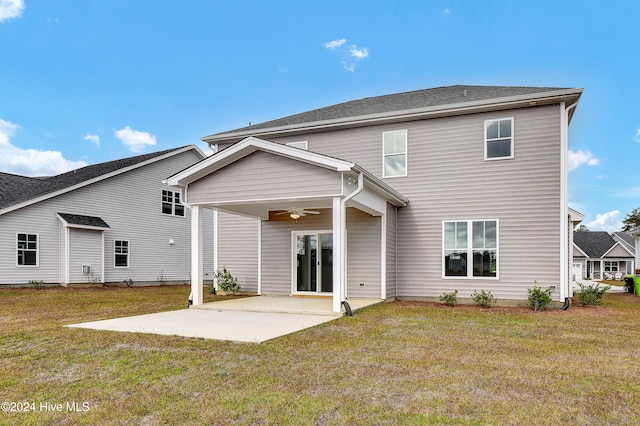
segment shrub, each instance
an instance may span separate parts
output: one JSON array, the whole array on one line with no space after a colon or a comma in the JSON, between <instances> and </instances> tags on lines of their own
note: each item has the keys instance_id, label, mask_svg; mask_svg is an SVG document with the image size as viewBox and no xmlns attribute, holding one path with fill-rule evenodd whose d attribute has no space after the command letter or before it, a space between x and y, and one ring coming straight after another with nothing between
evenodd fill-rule
<instances>
[{"instance_id":1,"label":"shrub","mask_svg":"<svg viewBox=\"0 0 640 426\"><path fill-rule=\"evenodd\" d=\"M540 310L544 310L547 305L551 302L551 294L552 290L548 287L545 291L535 285L532 289L528 289L528 305L532 310L536 311Z\"/></svg>"},{"instance_id":2,"label":"shrub","mask_svg":"<svg viewBox=\"0 0 640 426\"><path fill-rule=\"evenodd\" d=\"M578 283L581 290L578 294L578 298L581 304L586 306L595 305L601 305L604 295L611 287L608 285L599 288L599 283L585 285L582 283Z\"/></svg>"},{"instance_id":3,"label":"shrub","mask_svg":"<svg viewBox=\"0 0 640 426\"><path fill-rule=\"evenodd\" d=\"M445 305L454 307L457 303L457 296L458 290L456 289L452 292L448 293L444 293L439 297L441 301L445 303Z\"/></svg>"},{"instance_id":4,"label":"shrub","mask_svg":"<svg viewBox=\"0 0 640 426\"><path fill-rule=\"evenodd\" d=\"M490 291L486 292L482 289L481 292L474 291L472 298L475 303L484 308L489 308L497 302L495 298Z\"/></svg>"},{"instance_id":5,"label":"shrub","mask_svg":"<svg viewBox=\"0 0 640 426\"><path fill-rule=\"evenodd\" d=\"M164 274L162 270L161 273L157 280L160 285L166 285L167 283L167 278Z\"/></svg>"},{"instance_id":6,"label":"shrub","mask_svg":"<svg viewBox=\"0 0 640 426\"><path fill-rule=\"evenodd\" d=\"M239 292L241 288L236 278L224 267L222 271L218 270L214 275L214 279L217 283L219 288L226 293L235 295Z\"/></svg>"},{"instance_id":7,"label":"shrub","mask_svg":"<svg viewBox=\"0 0 640 426\"><path fill-rule=\"evenodd\" d=\"M42 280L30 280L29 283L31 285L36 289L41 289L45 287L45 282Z\"/></svg>"}]
</instances>

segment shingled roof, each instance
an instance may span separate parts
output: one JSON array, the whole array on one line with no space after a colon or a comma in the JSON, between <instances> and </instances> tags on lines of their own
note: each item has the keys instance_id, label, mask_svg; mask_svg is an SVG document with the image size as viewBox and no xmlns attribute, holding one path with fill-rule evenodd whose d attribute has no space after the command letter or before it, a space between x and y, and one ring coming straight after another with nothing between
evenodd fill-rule
<instances>
[{"instance_id":1,"label":"shingled roof","mask_svg":"<svg viewBox=\"0 0 640 426\"><path fill-rule=\"evenodd\" d=\"M608 232L602 231L586 231L582 232L574 232L573 242L590 258L600 258L612 248L617 242Z\"/></svg>"},{"instance_id":2,"label":"shingled roof","mask_svg":"<svg viewBox=\"0 0 640 426\"><path fill-rule=\"evenodd\" d=\"M497 99L514 99L518 97L530 97L527 95L540 95L550 93L570 95L577 99L582 91L581 89L571 89L540 87L482 86L456 85L365 98L346 102L297 114L269 121L211 135L201 138L204 142L220 140L237 135L245 136L249 133L260 134L260 130L297 126L307 123L322 123L334 120L346 120L383 114L404 113L442 106L449 106L478 103L485 101Z\"/></svg>"},{"instance_id":3,"label":"shingled roof","mask_svg":"<svg viewBox=\"0 0 640 426\"><path fill-rule=\"evenodd\" d=\"M184 149L190 146L185 146L147 154L91 165L54 176L33 178L0 172L0 211L13 206L41 197L58 192L101 177L145 162L172 152Z\"/></svg>"}]
</instances>

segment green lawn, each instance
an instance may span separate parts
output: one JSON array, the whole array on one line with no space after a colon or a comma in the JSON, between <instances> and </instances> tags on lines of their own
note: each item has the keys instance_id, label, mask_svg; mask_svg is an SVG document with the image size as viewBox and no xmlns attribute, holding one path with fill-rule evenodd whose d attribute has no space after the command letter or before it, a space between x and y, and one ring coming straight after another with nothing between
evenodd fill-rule
<instances>
[{"instance_id":1,"label":"green lawn","mask_svg":"<svg viewBox=\"0 0 640 426\"><path fill-rule=\"evenodd\" d=\"M0 402L34 403L35 412L0 413L0 424L280 424L311 425L368 424L549 424L640 424L640 297L620 293L606 296L603 307L573 307L568 311L533 312L525 308L480 309L469 305L450 308L437 304L382 304L307 330L257 345L173 337L63 328L64 324L183 308L189 292L189 287L159 287L147 288L41 289L0 290ZM83 412L67 411L66 403L73 404ZM62 412L53 411L62 403Z\"/></svg>"}]
</instances>

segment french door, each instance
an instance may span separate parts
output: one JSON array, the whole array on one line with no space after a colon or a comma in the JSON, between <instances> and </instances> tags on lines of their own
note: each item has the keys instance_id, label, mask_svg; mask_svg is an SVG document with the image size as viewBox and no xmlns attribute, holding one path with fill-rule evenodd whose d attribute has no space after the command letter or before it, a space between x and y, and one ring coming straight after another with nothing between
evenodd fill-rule
<instances>
[{"instance_id":1,"label":"french door","mask_svg":"<svg viewBox=\"0 0 640 426\"><path fill-rule=\"evenodd\" d=\"M294 278L293 288L295 293L310 294L331 294L333 291L333 236L331 232L321 231L303 231L293 233L293 250L294 256L293 260Z\"/></svg>"}]
</instances>

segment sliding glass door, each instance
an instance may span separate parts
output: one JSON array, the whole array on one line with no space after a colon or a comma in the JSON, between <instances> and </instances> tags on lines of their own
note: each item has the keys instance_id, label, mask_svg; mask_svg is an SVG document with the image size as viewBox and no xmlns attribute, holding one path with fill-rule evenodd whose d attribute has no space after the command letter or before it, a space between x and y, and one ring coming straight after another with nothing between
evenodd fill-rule
<instances>
[{"instance_id":1,"label":"sliding glass door","mask_svg":"<svg viewBox=\"0 0 640 426\"><path fill-rule=\"evenodd\" d=\"M328 232L296 232L294 235L294 249L295 257L294 261L295 271L295 292L300 293L318 294L327 293L332 293L333 289L333 240L332 233Z\"/></svg>"}]
</instances>

